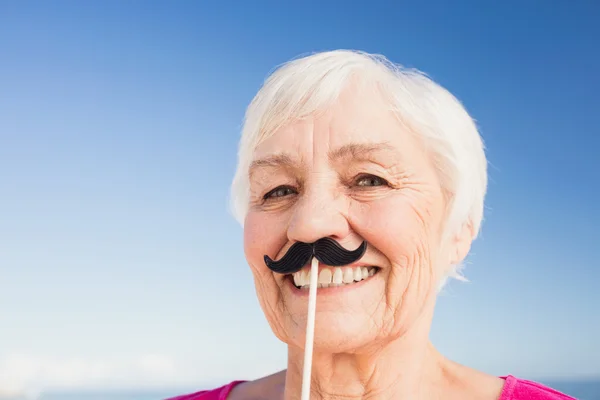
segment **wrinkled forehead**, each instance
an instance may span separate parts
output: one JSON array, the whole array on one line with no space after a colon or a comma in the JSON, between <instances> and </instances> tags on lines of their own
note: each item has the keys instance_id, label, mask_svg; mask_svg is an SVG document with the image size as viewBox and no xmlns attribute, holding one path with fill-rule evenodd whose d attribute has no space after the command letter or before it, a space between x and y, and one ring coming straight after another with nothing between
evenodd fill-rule
<instances>
[{"instance_id":1,"label":"wrinkled forehead","mask_svg":"<svg viewBox=\"0 0 600 400\"><path fill-rule=\"evenodd\" d=\"M255 160L277 153L285 152L292 153L303 153L308 151L321 150L333 151L351 145L373 145L384 144L399 151L407 147L406 142L409 138L405 127L384 97L374 90L358 90L351 87L343 91L335 102L306 116L290 119L280 127L266 134L256 147L253 156Z\"/></svg>"}]
</instances>

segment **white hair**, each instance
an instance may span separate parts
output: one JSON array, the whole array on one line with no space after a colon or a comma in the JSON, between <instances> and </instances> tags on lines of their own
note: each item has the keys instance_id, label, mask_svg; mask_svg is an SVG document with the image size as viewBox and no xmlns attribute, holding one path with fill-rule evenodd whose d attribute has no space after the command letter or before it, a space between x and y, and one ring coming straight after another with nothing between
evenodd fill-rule
<instances>
[{"instance_id":1,"label":"white hair","mask_svg":"<svg viewBox=\"0 0 600 400\"><path fill-rule=\"evenodd\" d=\"M338 50L314 54L290 61L277 68L267 79L248 107L238 151L238 164L231 188L231 205L234 216L242 226L249 206L249 179L248 172L256 147L276 130L286 124L325 109L333 104L352 79L378 88L400 120L412 132L420 136L429 150L439 175L442 187L451 196L446 223L446 232L451 235L459 232L468 223L475 237L479 232L483 216L484 202L487 186L487 163L483 142L474 122L462 105L453 95L419 71L394 64L383 56L348 50ZM457 265L448 273L448 277L463 279Z\"/></svg>"}]
</instances>

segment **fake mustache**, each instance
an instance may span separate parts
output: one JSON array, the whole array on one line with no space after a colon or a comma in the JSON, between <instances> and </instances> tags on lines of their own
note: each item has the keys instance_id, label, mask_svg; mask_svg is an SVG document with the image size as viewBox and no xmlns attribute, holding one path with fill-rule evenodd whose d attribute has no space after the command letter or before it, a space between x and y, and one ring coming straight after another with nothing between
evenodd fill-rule
<instances>
[{"instance_id":1,"label":"fake mustache","mask_svg":"<svg viewBox=\"0 0 600 400\"><path fill-rule=\"evenodd\" d=\"M281 259L276 261L265 255L264 259L268 268L277 273L284 274L292 274L302 269L310 260L313 256L321 263L331 266L341 266L350 264L359 260L364 254L367 248L367 244L364 240L356 250L348 250L344 248L337 242L329 237L319 239L313 243L295 242Z\"/></svg>"}]
</instances>

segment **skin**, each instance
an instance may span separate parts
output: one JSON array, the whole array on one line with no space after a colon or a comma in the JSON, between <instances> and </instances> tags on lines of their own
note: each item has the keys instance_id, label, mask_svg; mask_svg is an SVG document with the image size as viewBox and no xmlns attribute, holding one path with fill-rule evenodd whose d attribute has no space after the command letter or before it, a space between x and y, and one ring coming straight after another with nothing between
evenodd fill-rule
<instances>
[{"instance_id":1,"label":"skin","mask_svg":"<svg viewBox=\"0 0 600 400\"><path fill-rule=\"evenodd\" d=\"M263 262L264 254L279 260L295 241L312 242L323 237L331 237L348 249L355 249L364 239L370 244L361 262L380 268L375 275L360 283L338 288L318 289L310 399L498 399L502 388L502 380L453 363L437 352L428 340L439 280L447 268L461 261L469 250L473 234L470 224L442 242L450 195L443 190L429 154L421 141L401 124L376 91L350 85L335 104L323 113L292 122L275 132L256 148L250 174L251 190L250 207L244 225L244 244L245 254L253 274L259 302L275 335L288 345L288 369L277 374L238 386L231 394L232 399L300 399L308 297L289 283L290 278L270 271Z\"/></svg>"}]
</instances>

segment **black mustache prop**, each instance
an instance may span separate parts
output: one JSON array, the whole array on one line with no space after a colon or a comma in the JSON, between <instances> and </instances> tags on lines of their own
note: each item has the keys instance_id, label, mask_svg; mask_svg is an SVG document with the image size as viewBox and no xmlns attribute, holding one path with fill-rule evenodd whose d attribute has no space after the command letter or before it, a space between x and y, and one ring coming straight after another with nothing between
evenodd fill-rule
<instances>
[{"instance_id":1,"label":"black mustache prop","mask_svg":"<svg viewBox=\"0 0 600 400\"><path fill-rule=\"evenodd\" d=\"M297 242L293 244L285 255L280 260L276 261L265 255L264 259L268 268L277 273L284 274L292 274L302 269L309 261L313 256L321 263L331 266L341 266L353 263L361 258L367 250L367 244L364 240L356 250L347 250L334 240L326 237L320 239L313 243Z\"/></svg>"}]
</instances>

